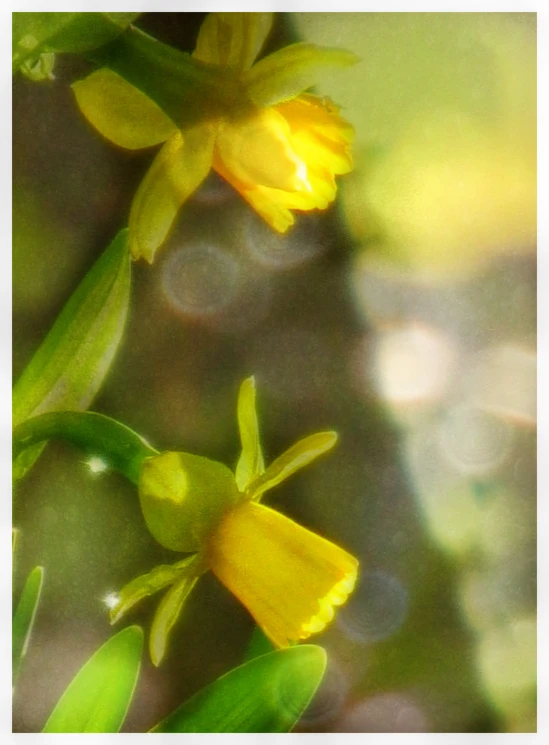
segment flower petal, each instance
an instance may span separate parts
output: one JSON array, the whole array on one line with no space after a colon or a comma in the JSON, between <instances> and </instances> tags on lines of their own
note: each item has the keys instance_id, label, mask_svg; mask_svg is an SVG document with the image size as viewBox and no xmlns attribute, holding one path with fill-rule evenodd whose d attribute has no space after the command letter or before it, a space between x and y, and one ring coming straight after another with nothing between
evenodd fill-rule
<instances>
[{"instance_id":1,"label":"flower petal","mask_svg":"<svg viewBox=\"0 0 549 745\"><path fill-rule=\"evenodd\" d=\"M350 151L350 146L354 138L354 128L346 120L339 116L338 109L329 99L308 95L303 95L291 101L277 105L276 109L285 119L290 127L292 146L300 159L310 165L310 170L324 170L332 174L343 174L352 170L353 163Z\"/></svg>"},{"instance_id":2,"label":"flower petal","mask_svg":"<svg viewBox=\"0 0 549 745\"><path fill-rule=\"evenodd\" d=\"M201 125L185 131L184 136L178 132L170 138L156 157L134 197L129 218L130 240L130 249L134 260L143 257L152 264L157 250L163 243L180 208L189 196L196 190L211 169L214 138L214 128L208 125Z\"/></svg>"},{"instance_id":3,"label":"flower petal","mask_svg":"<svg viewBox=\"0 0 549 745\"><path fill-rule=\"evenodd\" d=\"M264 43L272 25L272 13L211 12L207 17L201 27L193 57L203 62L216 65L233 67L237 70L243 70L251 66Z\"/></svg>"},{"instance_id":4,"label":"flower petal","mask_svg":"<svg viewBox=\"0 0 549 745\"><path fill-rule=\"evenodd\" d=\"M332 68L347 67L357 63L360 58L354 53L344 49L321 47L308 43L299 42L283 48L265 57L248 70L244 72L241 79L251 100L259 106L270 106L294 98L318 82L325 73Z\"/></svg>"},{"instance_id":5,"label":"flower petal","mask_svg":"<svg viewBox=\"0 0 549 745\"><path fill-rule=\"evenodd\" d=\"M110 621L113 625L136 604L142 599L159 591L168 585L173 584L190 566L196 562L196 554L172 565L159 565L149 572L136 578L123 587L118 596L118 602L110 611Z\"/></svg>"},{"instance_id":6,"label":"flower petal","mask_svg":"<svg viewBox=\"0 0 549 745\"><path fill-rule=\"evenodd\" d=\"M183 604L199 578L200 573L187 573L170 588L160 603L154 616L150 632L149 645L151 660L155 666L159 665L165 654L169 634L180 614Z\"/></svg>"},{"instance_id":7,"label":"flower petal","mask_svg":"<svg viewBox=\"0 0 549 745\"><path fill-rule=\"evenodd\" d=\"M272 509L253 502L246 502L226 514L209 546L210 566L215 574L247 608L266 634L276 646L283 647L320 631L334 616L333 606L343 604L355 585L359 561L338 546L306 529Z\"/></svg>"},{"instance_id":8,"label":"flower petal","mask_svg":"<svg viewBox=\"0 0 549 745\"><path fill-rule=\"evenodd\" d=\"M273 108L260 109L255 107L244 116L228 120L220 126L216 142L216 156L222 163L226 171L230 172L236 180L250 187L261 185L288 191L297 191L306 190L308 186L304 181L304 164L297 157L292 147L290 127L284 118Z\"/></svg>"},{"instance_id":9,"label":"flower petal","mask_svg":"<svg viewBox=\"0 0 549 745\"><path fill-rule=\"evenodd\" d=\"M295 218L285 205L287 192L260 186L253 186L245 185L231 174L220 159L214 155L214 160L213 164L214 170L233 186L261 217L275 230L280 233L286 232L295 222Z\"/></svg>"},{"instance_id":10,"label":"flower petal","mask_svg":"<svg viewBox=\"0 0 549 745\"><path fill-rule=\"evenodd\" d=\"M251 156L250 139L243 131L234 131L225 163L216 151L212 167L246 199L257 213L276 231L283 233L295 222L291 210L302 210L325 209L335 200L337 189L334 175L346 173L352 168L352 158L350 148L354 135L354 128L340 116L338 108L328 99L310 95L301 95L295 100L277 105L274 109L284 120L285 126L280 125L279 130L284 136L284 152L291 153L287 161L295 163L302 182L292 184L299 187L296 191L266 185L268 178L258 171L270 169L274 142L266 139L262 151L256 150L252 166L257 162L254 184L250 172L246 173L238 162L239 152L243 150L245 158ZM272 118L273 125L281 120ZM239 150L234 144L240 140ZM271 178L270 184L275 183L275 179Z\"/></svg>"},{"instance_id":11,"label":"flower petal","mask_svg":"<svg viewBox=\"0 0 549 745\"><path fill-rule=\"evenodd\" d=\"M255 402L255 381L253 376L244 380L240 388L237 410L238 421L242 450L236 469L235 475L238 488L241 492L245 491L250 482L264 472L264 462L260 443L258 423Z\"/></svg>"},{"instance_id":12,"label":"flower petal","mask_svg":"<svg viewBox=\"0 0 549 745\"><path fill-rule=\"evenodd\" d=\"M115 144L128 149L137 149L149 147L163 142L176 132L176 126L163 110L144 93L129 83L118 74L107 68L102 68L82 80L75 82L72 86L79 108L87 119L102 135Z\"/></svg>"},{"instance_id":13,"label":"flower petal","mask_svg":"<svg viewBox=\"0 0 549 745\"><path fill-rule=\"evenodd\" d=\"M285 480L294 473L307 465L333 447L337 441L337 433L330 431L310 435L297 442L268 466L264 473L251 483L247 492L248 497L253 500L258 500L263 493Z\"/></svg>"}]
</instances>

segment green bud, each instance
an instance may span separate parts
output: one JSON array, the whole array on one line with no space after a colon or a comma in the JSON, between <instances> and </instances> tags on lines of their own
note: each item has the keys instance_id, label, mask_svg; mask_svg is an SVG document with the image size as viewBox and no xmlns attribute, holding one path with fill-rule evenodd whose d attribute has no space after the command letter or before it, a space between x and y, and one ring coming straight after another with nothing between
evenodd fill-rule
<instances>
[{"instance_id":1,"label":"green bud","mask_svg":"<svg viewBox=\"0 0 549 745\"><path fill-rule=\"evenodd\" d=\"M241 498L233 474L225 465L200 456L176 452L166 452L147 458L143 461L139 477L138 487L141 506L146 523L153 537L163 546L174 551L187 552L200 550L219 522L226 510Z\"/></svg>"}]
</instances>

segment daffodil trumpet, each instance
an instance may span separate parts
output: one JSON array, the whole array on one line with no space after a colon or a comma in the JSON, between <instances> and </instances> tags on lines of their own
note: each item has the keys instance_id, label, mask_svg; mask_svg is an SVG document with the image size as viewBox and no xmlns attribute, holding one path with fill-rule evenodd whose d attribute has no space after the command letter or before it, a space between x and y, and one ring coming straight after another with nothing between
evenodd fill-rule
<instances>
[{"instance_id":1,"label":"daffodil trumpet","mask_svg":"<svg viewBox=\"0 0 549 745\"><path fill-rule=\"evenodd\" d=\"M106 65L72 86L83 116L106 138L123 148L138 149L163 144L135 195L129 217L130 249L134 258L152 262L159 247L163 244L179 210L212 169L228 181L273 229L283 234L295 222L293 211L325 210L336 197L336 177L352 170L350 147L355 132L330 100L306 93L328 70L352 65L359 59L349 51L301 43L292 44L256 61L272 26L272 13L210 13L204 21L192 57L165 46L132 27L116 41L94 55Z\"/></svg>"},{"instance_id":2,"label":"daffodil trumpet","mask_svg":"<svg viewBox=\"0 0 549 745\"><path fill-rule=\"evenodd\" d=\"M261 448L255 402L255 383L252 377L243 381L238 396L237 417L242 449L234 473L226 465L201 456L182 452L158 452L143 439L121 424L99 414L68 412L47 414L28 420L14 431L14 452L54 437L62 437L76 443L137 483L140 504L146 525L155 539L165 548L187 555L173 564L159 566L133 580L109 600L111 623L116 622L145 597L164 590L164 595L155 613L150 630L149 647L152 661L157 666L164 657L170 632L179 616L185 601L201 575L210 570L244 605L275 647L286 647L321 631L332 620L336 607L344 604L357 579L358 561L345 550L260 502L264 494L332 448L338 439L336 433L330 431L313 434L299 441L266 467Z\"/></svg>"}]
</instances>

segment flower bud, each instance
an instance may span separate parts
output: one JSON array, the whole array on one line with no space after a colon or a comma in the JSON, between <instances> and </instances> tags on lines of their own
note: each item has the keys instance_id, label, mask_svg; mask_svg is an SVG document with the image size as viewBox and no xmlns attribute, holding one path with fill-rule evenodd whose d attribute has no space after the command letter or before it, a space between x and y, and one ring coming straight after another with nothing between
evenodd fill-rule
<instances>
[{"instance_id":1,"label":"flower bud","mask_svg":"<svg viewBox=\"0 0 549 745\"><path fill-rule=\"evenodd\" d=\"M233 473L223 464L206 458L186 453L174 452L165 452L144 460L140 471L138 487L141 506L146 523L153 537L163 546L174 551L187 552L200 550L228 508L234 505L241 497L236 485Z\"/></svg>"}]
</instances>

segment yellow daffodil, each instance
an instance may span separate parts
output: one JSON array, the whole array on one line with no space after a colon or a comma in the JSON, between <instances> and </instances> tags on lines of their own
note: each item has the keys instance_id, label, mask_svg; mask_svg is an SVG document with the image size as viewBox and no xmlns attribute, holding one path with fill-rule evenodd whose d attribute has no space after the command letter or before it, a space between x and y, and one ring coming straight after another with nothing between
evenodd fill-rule
<instances>
[{"instance_id":1,"label":"yellow daffodil","mask_svg":"<svg viewBox=\"0 0 549 745\"><path fill-rule=\"evenodd\" d=\"M242 603L275 646L284 647L321 631L334 616L334 607L344 603L356 583L358 561L343 549L299 525L276 511L259 503L263 494L333 447L337 439L335 432L316 433L299 441L265 469L259 437L253 377L241 385L237 410L242 450L234 475L224 464L186 453L167 452L144 459L138 483L141 506L148 528L159 543L170 550L194 553L176 564L160 566L129 583L120 593L111 611L111 621L115 622L143 597L170 585L155 614L150 633L150 652L153 663L157 666L164 656L168 635L180 612L184 602L200 575L210 569Z\"/></svg>"},{"instance_id":2,"label":"yellow daffodil","mask_svg":"<svg viewBox=\"0 0 549 745\"><path fill-rule=\"evenodd\" d=\"M143 257L151 263L158 248L164 241L180 207L197 188L212 168L230 183L275 231L283 233L294 223L293 210L306 211L325 208L334 200L336 193L335 177L352 169L350 146L354 129L338 114L338 108L328 100L304 92L318 81L325 69L352 65L358 60L352 52L304 43L293 44L255 62L271 27L272 13L210 13L201 28L191 62L210 76L202 91L193 91L193 115L184 119L184 124L174 121L147 95L109 68L101 68L73 86L79 107L90 122L106 137L123 148L138 149L165 142L136 194L130 213L130 247L134 258Z\"/></svg>"}]
</instances>

